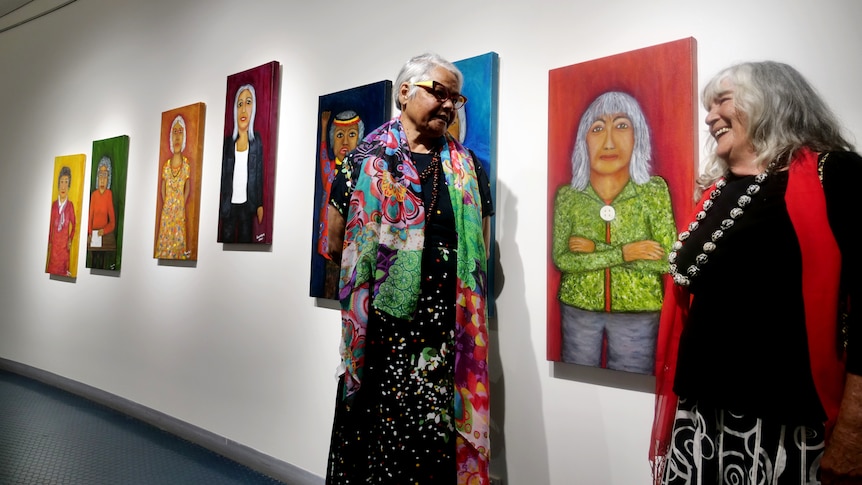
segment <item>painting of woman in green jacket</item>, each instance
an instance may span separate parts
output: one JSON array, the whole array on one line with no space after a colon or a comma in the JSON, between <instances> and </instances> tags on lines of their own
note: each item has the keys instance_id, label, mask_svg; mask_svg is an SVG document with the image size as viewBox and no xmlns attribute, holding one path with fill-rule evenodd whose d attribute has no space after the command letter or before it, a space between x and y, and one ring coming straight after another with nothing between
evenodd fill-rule
<instances>
[{"instance_id":1,"label":"painting of woman in green jacket","mask_svg":"<svg viewBox=\"0 0 862 485\"><path fill-rule=\"evenodd\" d=\"M637 101L627 93L612 91L598 96L590 105L580 119L572 156L572 184L558 188L554 202L552 256L554 264L561 272L559 291L562 343L561 359L565 362L644 374L654 374L655 346L663 294L663 275L668 272L667 255L676 236L676 231L667 184L663 178L651 175L651 147L649 126Z\"/></svg>"}]
</instances>

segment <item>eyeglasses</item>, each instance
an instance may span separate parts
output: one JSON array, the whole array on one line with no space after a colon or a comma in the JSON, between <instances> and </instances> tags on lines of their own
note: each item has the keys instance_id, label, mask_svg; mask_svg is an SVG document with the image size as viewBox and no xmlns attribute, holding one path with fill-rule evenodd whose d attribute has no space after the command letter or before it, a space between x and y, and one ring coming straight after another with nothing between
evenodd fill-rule
<instances>
[{"instance_id":1,"label":"eyeglasses","mask_svg":"<svg viewBox=\"0 0 862 485\"><path fill-rule=\"evenodd\" d=\"M431 95L440 103L444 103L446 100L450 100L453 104L455 109L459 109L465 105L467 101L466 97L459 93L451 93L445 86L438 82L433 80L413 82L412 85L424 88Z\"/></svg>"}]
</instances>

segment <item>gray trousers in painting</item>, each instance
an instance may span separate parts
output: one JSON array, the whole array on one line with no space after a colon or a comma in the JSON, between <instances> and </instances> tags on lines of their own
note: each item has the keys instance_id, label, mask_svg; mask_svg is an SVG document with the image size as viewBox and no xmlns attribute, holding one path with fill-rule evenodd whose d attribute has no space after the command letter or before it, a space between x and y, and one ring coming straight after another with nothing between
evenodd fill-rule
<instances>
[{"instance_id":1,"label":"gray trousers in painting","mask_svg":"<svg viewBox=\"0 0 862 485\"><path fill-rule=\"evenodd\" d=\"M660 312L626 313L613 313L588 311L569 306L561 303L562 359L565 362L598 367L601 366L603 339L607 334L607 367L611 369L653 375L655 364L655 351Z\"/></svg>"}]
</instances>

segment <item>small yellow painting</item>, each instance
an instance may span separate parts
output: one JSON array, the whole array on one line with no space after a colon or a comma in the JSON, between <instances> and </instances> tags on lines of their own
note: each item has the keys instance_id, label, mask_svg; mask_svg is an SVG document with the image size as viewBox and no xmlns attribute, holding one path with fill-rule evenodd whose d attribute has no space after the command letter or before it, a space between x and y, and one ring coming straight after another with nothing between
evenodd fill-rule
<instances>
[{"instance_id":1,"label":"small yellow painting","mask_svg":"<svg viewBox=\"0 0 862 485\"><path fill-rule=\"evenodd\" d=\"M55 157L52 185L52 197L45 273L74 279L77 275L77 269L80 227L82 220L81 214L84 184L84 176L86 156L82 154Z\"/></svg>"}]
</instances>

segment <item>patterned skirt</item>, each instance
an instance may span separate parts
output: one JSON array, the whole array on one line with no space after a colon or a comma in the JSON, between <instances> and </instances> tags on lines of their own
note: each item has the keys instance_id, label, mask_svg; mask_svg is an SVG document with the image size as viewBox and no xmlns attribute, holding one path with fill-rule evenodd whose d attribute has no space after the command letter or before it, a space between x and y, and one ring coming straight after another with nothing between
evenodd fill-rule
<instances>
[{"instance_id":1,"label":"patterned skirt","mask_svg":"<svg viewBox=\"0 0 862 485\"><path fill-rule=\"evenodd\" d=\"M757 418L740 415L687 400L680 399L675 418L671 447L668 455L663 481L663 485L712 485L716 484L741 485L819 485L819 465L824 449L824 426L784 425Z\"/></svg>"},{"instance_id":2,"label":"patterned skirt","mask_svg":"<svg viewBox=\"0 0 862 485\"><path fill-rule=\"evenodd\" d=\"M457 479L455 446L457 434L454 425L455 306L456 248L437 247L423 251L423 277L420 287L419 305L414 320L402 320L376 310L371 310L366 337L365 369L360 389L348 400L343 399L343 375L339 382L327 473L326 484L455 484Z\"/></svg>"}]
</instances>

